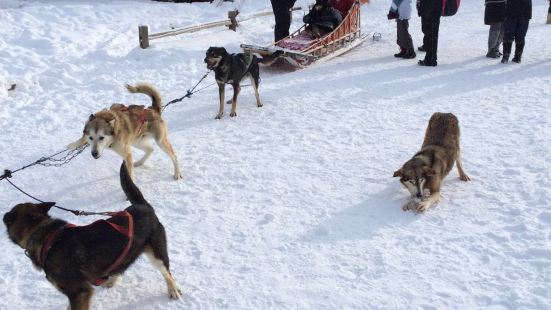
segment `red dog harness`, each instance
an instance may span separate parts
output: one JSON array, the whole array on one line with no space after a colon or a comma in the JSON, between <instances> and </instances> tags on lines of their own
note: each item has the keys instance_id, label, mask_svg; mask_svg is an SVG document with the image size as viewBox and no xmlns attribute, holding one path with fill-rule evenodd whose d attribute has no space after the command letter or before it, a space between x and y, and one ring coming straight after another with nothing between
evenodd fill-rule
<instances>
[{"instance_id":1,"label":"red dog harness","mask_svg":"<svg viewBox=\"0 0 551 310\"><path fill-rule=\"evenodd\" d=\"M139 117L140 126L138 130L138 132L141 132L142 129L145 122L146 122L148 114L148 109L146 108L145 107L142 113ZM126 107L121 108L120 111L125 112L129 112L129 108L125 106Z\"/></svg>"},{"instance_id":2,"label":"red dog harness","mask_svg":"<svg viewBox=\"0 0 551 310\"><path fill-rule=\"evenodd\" d=\"M127 237L127 243L116 260L102 274L108 274L118 267L120 266L127 254L133 242L134 231L132 215L126 211L117 212L109 213L110 217L126 217L128 222L128 226L127 228L107 220L99 220L86 226L89 227L101 223L107 223L114 229L126 237ZM62 231L73 228L80 227L73 224L67 224L49 233L44 244L43 245L40 252L40 260L43 266L45 265L49 252L57 240ZM93 280L92 284L99 286L107 280L107 277Z\"/></svg>"}]
</instances>

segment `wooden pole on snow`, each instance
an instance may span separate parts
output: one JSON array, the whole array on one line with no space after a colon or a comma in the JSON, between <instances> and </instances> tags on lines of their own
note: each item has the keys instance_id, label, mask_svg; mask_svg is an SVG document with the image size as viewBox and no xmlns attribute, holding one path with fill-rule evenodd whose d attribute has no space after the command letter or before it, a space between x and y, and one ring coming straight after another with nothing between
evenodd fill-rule
<instances>
[{"instance_id":1,"label":"wooden pole on snow","mask_svg":"<svg viewBox=\"0 0 551 310\"><path fill-rule=\"evenodd\" d=\"M142 25L140 26L139 27L139 42L140 48L145 49L149 47L149 35L148 26L146 25Z\"/></svg>"}]
</instances>

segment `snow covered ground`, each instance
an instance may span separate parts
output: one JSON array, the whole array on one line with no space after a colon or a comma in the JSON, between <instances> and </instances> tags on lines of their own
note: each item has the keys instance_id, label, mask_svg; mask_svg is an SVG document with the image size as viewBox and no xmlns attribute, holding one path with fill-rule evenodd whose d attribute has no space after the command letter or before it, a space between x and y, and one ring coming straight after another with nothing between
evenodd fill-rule
<instances>
[{"instance_id":1,"label":"snow covered ground","mask_svg":"<svg viewBox=\"0 0 551 310\"><path fill-rule=\"evenodd\" d=\"M170 161L157 149L147 166L136 170L137 183L167 229L172 271L185 293L180 301L169 301L161 275L143 257L125 273L120 284L109 290L98 288L93 301L94 309L551 309L551 27L544 24L548 1L536 0L522 64L503 65L485 57L488 26L483 26L483 1L464 0L457 16L441 20L438 68L417 67L416 60L395 60L395 23L385 18L391 1L373 0L362 12L364 32L381 32L382 41L370 41L338 59L296 72L262 71L261 96L266 106L257 110L251 88L242 90L237 118L215 121L217 94L215 86L167 109L164 115L185 176L183 181L172 181ZM272 39L273 17L244 22L236 33L221 28L153 41L150 50L137 48L137 25L148 24L152 32L168 30L170 25L183 26L223 19L232 3L217 8L208 4L173 4L144 1L39 1L1 0L0 11L0 168L14 169L47 154L54 153L79 136L87 116L115 102L149 104L146 96L125 93L123 84L149 80L159 88L165 101L181 96L205 73L204 51L215 44L237 53L240 43L268 44ZM400 210L408 195L391 174L419 149L429 116L436 111L453 112L461 120L463 165L473 182L460 182L455 169L444 182L442 202L422 216ZM12 180L41 199L56 201L62 206L93 211L126 208L117 173L121 159L112 152L95 161L88 151L63 168L33 168L17 173ZM4 233L0 239L0 309L63 309L67 299L33 269L23 250L12 244ZM4 211L28 199L0 181L0 200ZM249 0L242 8L243 15L270 8L269 1ZM51 214L81 225L94 220L52 210ZM421 41L420 20L415 15L410 28L416 47ZM303 12L296 12L293 27L298 27ZM16 92L6 92L9 83L18 83Z\"/></svg>"}]
</instances>

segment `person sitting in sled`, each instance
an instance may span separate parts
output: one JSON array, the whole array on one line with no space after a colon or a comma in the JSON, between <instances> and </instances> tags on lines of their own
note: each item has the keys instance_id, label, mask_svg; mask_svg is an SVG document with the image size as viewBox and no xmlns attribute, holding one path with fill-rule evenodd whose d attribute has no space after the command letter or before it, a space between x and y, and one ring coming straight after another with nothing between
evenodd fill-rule
<instances>
[{"instance_id":1,"label":"person sitting in sled","mask_svg":"<svg viewBox=\"0 0 551 310\"><path fill-rule=\"evenodd\" d=\"M332 31L342 22L343 18L340 12L331 5L328 0L316 0L315 4L309 12L308 14L303 17L303 22L308 25L307 28L312 34L314 38L319 38Z\"/></svg>"}]
</instances>

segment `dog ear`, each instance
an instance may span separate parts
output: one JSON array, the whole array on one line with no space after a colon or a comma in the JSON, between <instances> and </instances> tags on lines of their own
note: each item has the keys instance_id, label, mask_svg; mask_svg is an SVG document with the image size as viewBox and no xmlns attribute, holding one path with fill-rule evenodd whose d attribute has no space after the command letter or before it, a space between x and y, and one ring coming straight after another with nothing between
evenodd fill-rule
<instances>
[{"instance_id":1,"label":"dog ear","mask_svg":"<svg viewBox=\"0 0 551 310\"><path fill-rule=\"evenodd\" d=\"M3 222L7 225L11 225L15 222L16 214L13 212L8 212L4 215L3 220Z\"/></svg>"},{"instance_id":2,"label":"dog ear","mask_svg":"<svg viewBox=\"0 0 551 310\"><path fill-rule=\"evenodd\" d=\"M113 119L108 122L111 127L112 128L116 127L115 126L116 119L113 118Z\"/></svg>"},{"instance_id":3,"label":"dog ear","mask_svg":"<svg viewBox=\"0 0 551 310\"><path fill-rule=\"evenodd\" d=\"M93 114L92 113L89 117L89 120L87 121L91 121L95 119L95 115Z\"/></svg>"},{"instance_id":4,"label":"dog ear","mask_svg":"<svg viewBox=\"0 0 551 310\"><path fill-rule=\"evenodd\" d=\"M403 175L402 169L398 169L400 170L395 171L393 175L393 177L402 177Z\"/></svg>"},{"instance_id":5,"label":"dog ear","mask_svg":"<svg viewBox=\"0 0 551 310\"><path fill-rule=\"evenodd\" d=\"M38 205L43 212L46 213L54 206L56 205L56 202L43 202Z\"/></svg>"},{"instance_id":6,"label":"dog ear","mask_svg":"<svg viewBox=\"0 0 551 310\"><path fill-rule=\"evenodd\" d=\"M432 176L436 174L436 172L430 167L424 167L424 169L423 169L426 175L428 176Z\"/></svg>"}]
</instances>

